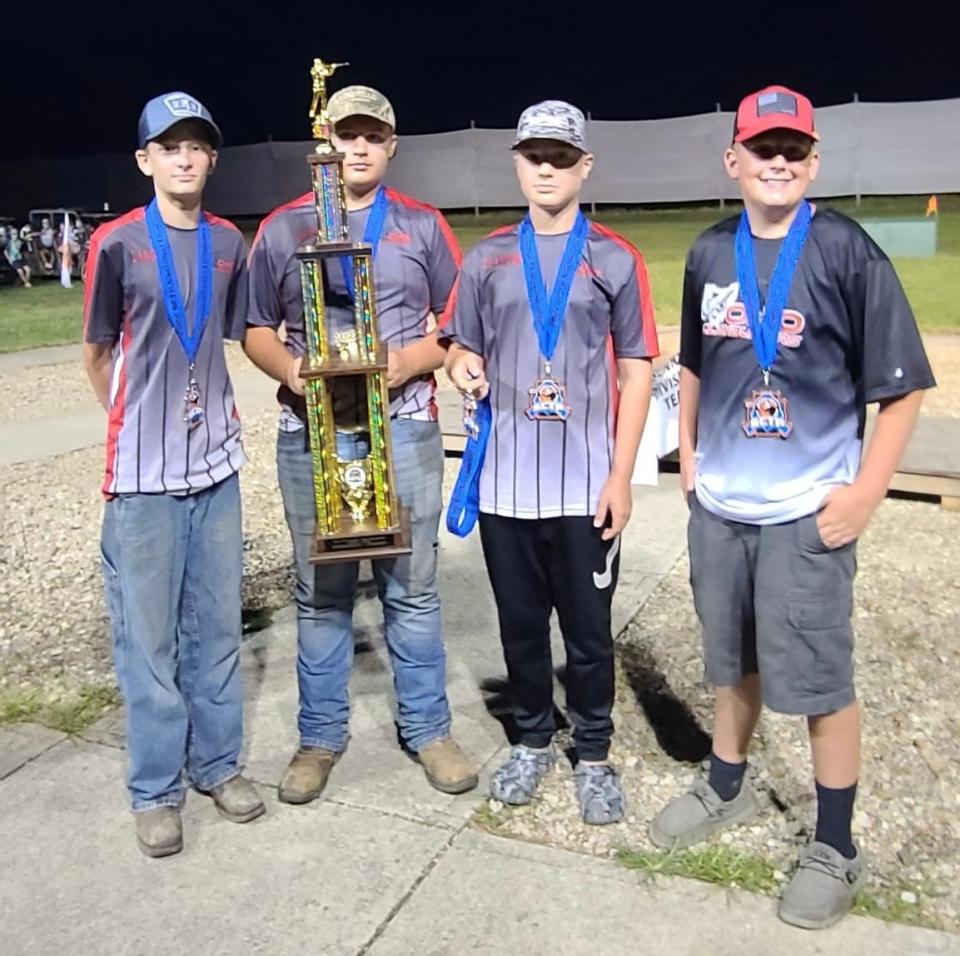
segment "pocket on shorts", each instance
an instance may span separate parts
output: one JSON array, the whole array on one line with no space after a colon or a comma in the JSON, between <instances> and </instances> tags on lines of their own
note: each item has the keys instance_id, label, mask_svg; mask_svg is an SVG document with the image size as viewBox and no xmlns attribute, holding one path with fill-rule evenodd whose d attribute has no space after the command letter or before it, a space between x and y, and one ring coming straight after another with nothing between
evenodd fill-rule
<instances>
[{"instance_id":1,"label":"pocket on shorts","mask_svg":"<svg viewBox=\"0 0 960 956\"><path fill-rule=\"evenodd\" d=\"M853 687L853 637L850 619L850 602L841 599L829 601L790 602L788 616L792 631L792 637L788 657L789 672L792 676L789 683L793 691L805 698L833 698Z\"/></svg>"}]
</instances>

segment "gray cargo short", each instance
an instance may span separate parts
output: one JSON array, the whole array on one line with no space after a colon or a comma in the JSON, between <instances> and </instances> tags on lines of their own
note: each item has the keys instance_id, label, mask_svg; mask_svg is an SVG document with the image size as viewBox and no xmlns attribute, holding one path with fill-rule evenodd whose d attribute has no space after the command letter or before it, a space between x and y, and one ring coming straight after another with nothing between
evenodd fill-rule
<instances>
[{"instance_id":1,"label":"gray cargo short","mask_svg":"<svg viewBox=\"0 0 960 956\"><path fill-rule=\"evenodd\" d=\"M856 543L829 550L818 533L815 514L783 524L755 525L732 521L712 514L691 493L688 535L692 586L697 614L702 623L706 681L718 686L734 686L746 675L759 673L766 707L785 714L820 715L841 709L855 700L853 673L853 637L851 623L854 576L856 572Z\"/></svg>"}]
</instances>

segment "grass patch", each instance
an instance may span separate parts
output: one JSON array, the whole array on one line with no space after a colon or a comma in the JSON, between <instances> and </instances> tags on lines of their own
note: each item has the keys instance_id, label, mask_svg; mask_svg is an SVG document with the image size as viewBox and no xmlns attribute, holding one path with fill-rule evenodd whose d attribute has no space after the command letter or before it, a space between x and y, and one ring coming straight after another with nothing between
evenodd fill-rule
<instances>
[{"instance_id":1,"label":"grass patch","mask_svg":"<svg viewBox=\"0 0 960 956\"><path fill-rule=\"evenodd\" d=\"M37 279L30 290L18 285L0 286L0 352L11 352L38 347L80 342L82 327L83 286L78 282L70 289L64 289L57 280Z\"/></svg>"},{"instance_id":2,"label":"grass patch","mask_svg":"<svg viewBox=\"0 0 960 956\"><path fill-rule=\"evenodd\" d=\"M114 687L109 685L84 685L56 700L46 699L36 690L0 691L0 724L5 724L29 721L72 735L81 733L107 712L120 705L119 691Z\"/></svg>"},{"instance_id":3,"label":"grass patch","mask_svg":"<svg viewBox=\"0 0 960 956\"><path fill-rule=\"evenodd\" d=\"M697 849L649 852L620 849L616 858L621 865L652 877L657 875L690 879L772 896L786 885L786 879L776 866L763 858L739 852L720 843ZM867 887L859 894L851 913L897 923L941 929L941 921L925 907L926 902L937 894L933 891L903 886L888 889Z\"/></svg>"},{"instance_id":4,"label":"grass patch","mask_svg":"<svg viewBox=\"0 0 960 956\"><path fill-rule=\"evenodd\" d=\"M698 234L713 223L738 211L736 203L728 203L723 211L717 206L602 208L597 211L597 220L619 231L644 253L651 279L658 321L662 325L678 325L685 254ZM942 196L938 224L938 255L930 259L897 258L895 264L923 332L960 332L960 312L955 305L960 299L960 196ZM79 283L67 291L55 279L38 280L30 290L16 285L0 286L0 352L81 341L83 286ZM828 200L821 204L838 208L855 217L920 217L925 209L926 197L867 197L858 208L852 199ZM521 209L482 212L478 218L466 212L448 216L463 248L468 249L494 228L520 220ZM257 222L244 222L249 244Z\"/></svg>"},{"instance_id":5,"label":"grass patch","mask_svg":"<svg viewBox=\"0 0 960 956\"><path fill-rule=\"evenodd\" d=\"M721 844L716 844L699 849L648 852L623 849L618 852L616 857L619 863L629 869L636 870L651 876L659 875L692 879L769 895L780 885L776 877L776 867L764 859L736 851Z\"/></svg>"},{"instance_id":6,"label":"grass patch","mask_svg":"<svg viewBox=\"0 0 960 956\"><path fill-rule=\"evenodd\" d=\"M500 805L501 809L496 810L492 808L490 800L484 800L473 813L472 823L474 827L494 835L505 836L505 829L508 822L510 811L505 805Z\"/></svg>"}]
</instances>

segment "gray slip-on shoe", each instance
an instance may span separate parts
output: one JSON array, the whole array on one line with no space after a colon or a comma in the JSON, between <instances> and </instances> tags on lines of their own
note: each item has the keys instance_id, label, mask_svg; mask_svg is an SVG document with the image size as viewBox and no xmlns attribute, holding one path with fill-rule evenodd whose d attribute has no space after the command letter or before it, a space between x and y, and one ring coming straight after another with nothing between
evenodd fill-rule
<instances>
[{"instance_id":1,"label":"gray slip-on shoe","mask_svg":"<svg viewBox=\"0 0 960 956\"><path fill-rule=\"evenodd\" d=\"M751 819L758 811L757 799L745 780L738 794L731 801L723 801L704 777L695 782L688 792L674 799L659 812L649 826L649 835L655 846L666 849L680 849L701 842L715 832Z\"/></svg>"}]
</instances>

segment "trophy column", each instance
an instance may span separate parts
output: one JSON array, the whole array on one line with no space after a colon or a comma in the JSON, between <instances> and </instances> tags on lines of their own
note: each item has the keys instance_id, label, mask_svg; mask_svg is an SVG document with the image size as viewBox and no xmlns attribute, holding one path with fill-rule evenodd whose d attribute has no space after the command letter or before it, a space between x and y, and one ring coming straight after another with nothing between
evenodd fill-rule
<instances>
[{"instance_id":1,"label":"trophy column","mask_svg":"<svg viewBox=\"0 0 960 956\"><path fill-rule=\"evenodd\" d=\"M387 350L378 335L372 252L370 245L349 242L342 170L343 155L335 152L329 142L329 123L325 115L326 103L325 79L337 67L314 61L314 100L311 111L315 138L319 139L315 152L308 156L318 225L316 240L298 249L308 350L301 369L306 399L316 507L316 526L310 560L314 562L354 560L364 557L396 556L410 553L409 511L399 503L394 487L387 383ZM344 376L359 377L363 383L370 451L365 459L342 461L337 454L337 420L331 381ZM355 296L353 329L336 333L331 343L324 292L324 262L345 256L352 258Z\"/></svg>"}]
</instances>

